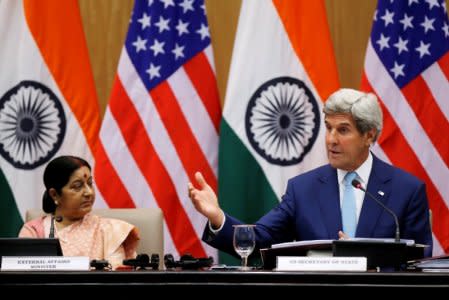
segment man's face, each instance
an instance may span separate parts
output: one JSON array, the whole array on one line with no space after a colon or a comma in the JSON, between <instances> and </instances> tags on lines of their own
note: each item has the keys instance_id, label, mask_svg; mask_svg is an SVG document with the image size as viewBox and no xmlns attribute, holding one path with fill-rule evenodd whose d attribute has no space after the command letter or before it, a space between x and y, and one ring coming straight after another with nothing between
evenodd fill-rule
<instances>
[{"instance_id":1,"label":"man's face","mask_svg":"<svg viewBox=\"0 0 449 300\"><path fill-rule=\"evenodd\" d=\"M337 114L333 115L325 115L326 135L326 144L329 163L335 168L350 171L357 169L366 159L369 153L369 148L373 141L375 134L375 128L366 133L362 134L357 130L355 122L352 116L348 114Z\"/></svg>"}]
</instances>

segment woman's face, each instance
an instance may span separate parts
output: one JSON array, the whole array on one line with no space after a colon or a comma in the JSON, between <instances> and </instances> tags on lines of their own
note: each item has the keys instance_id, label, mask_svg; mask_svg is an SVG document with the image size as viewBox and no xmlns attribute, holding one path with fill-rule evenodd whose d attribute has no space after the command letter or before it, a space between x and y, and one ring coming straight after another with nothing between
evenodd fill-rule
<instances>
[{"instance_id":1,"label":"woman's face","mask_svg":"<svg viewBox=\"0 0 449 300\"><path fill-rule=\"evenodd\" d=\"M54 188L53 191L54 196L53 199L58 202L56 212L56 214L68 219L79 219L83 217L92 210L92 207L95 200L95 192L93 186L93 181L89 167L83 166L76 170L71 176L67 184L62 188L60 196L56 194Z\"/></svg>"}]
</instances>

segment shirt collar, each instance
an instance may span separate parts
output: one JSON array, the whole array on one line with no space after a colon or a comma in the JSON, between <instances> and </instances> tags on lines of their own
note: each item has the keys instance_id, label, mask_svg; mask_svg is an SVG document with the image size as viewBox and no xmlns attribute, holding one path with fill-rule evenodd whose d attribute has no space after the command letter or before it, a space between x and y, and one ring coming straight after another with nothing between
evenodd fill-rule
<instances>
[{"instance_id":1,"label":"shirt collar","mask_svg":"<svg viewBox=\"0 0 449 300\"><path fill-rule=\"evenodd\" d=\"M370 151L369 154L367 158L358 169L354 170L356 171L357 175L356 179L360 181L364 187L366 187L372 167L373 161L372 153ZM337 173L338 179L339 184L344 184L343 181L345 176L348 172L348 171L337 169Z\"/></svg>"}]
</instances>

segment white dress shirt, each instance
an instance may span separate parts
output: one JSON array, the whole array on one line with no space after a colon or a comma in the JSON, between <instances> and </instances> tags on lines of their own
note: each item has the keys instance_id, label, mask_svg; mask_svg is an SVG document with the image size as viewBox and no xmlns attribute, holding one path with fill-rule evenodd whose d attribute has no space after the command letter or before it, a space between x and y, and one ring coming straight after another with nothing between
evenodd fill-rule
<instances>
[{"instance_id":1,"label":"white dress shirt","mask_svg":"<svg viewBox=\"0 0 449 300\"><path fill-rule=\"evenodd\" d=\"M371 170L372 169L373 159L371 152L370 152L366 160L358 169L354 170L357 174L356 179L361 182L362 186L366 188ZM365 194L361 189L355 189L356 212L357 224L359 218ZM344 190L344 177L348 172L344 170L337 169L337 173L339 185L340 204L340 208L341 208Z\"/></svg>"}]
</instances>

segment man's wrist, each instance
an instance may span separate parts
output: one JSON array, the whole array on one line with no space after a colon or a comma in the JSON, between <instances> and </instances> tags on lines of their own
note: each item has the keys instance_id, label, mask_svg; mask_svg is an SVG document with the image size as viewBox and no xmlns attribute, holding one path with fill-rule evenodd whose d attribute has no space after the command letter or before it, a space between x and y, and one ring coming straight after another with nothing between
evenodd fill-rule
<instances>
[{"instance_id":1,"label":"man's wrist","mask_svg":"<svg viewBox=\"0 0 449 300\"><path fill-rule=\"evenodd\" d=\"M222 210L221 212L222 216L222 220L220 226L217 228L215 228L209 220L209 229L212 233L217 234L221 231L226 221L226 216Z\"/></svg>"}]
</instances>

